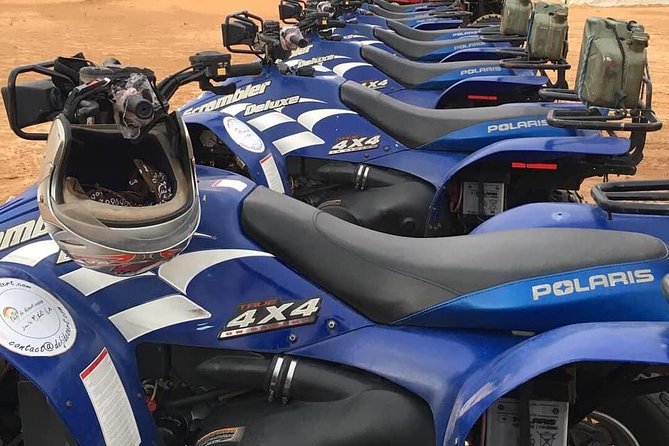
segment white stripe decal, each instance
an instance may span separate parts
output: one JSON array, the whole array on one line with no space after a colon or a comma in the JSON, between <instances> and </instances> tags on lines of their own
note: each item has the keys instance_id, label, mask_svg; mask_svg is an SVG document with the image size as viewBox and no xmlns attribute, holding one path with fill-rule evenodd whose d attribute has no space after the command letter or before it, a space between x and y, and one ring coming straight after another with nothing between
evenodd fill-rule
<instances>
[{"instance_id":1,"label":"white stripe decal","mask_svg":"<svg viewBox=\"0 0 669 446\"><path fill-rule=\"evenodd\" d=\"M261 132L266 130L270 128L284 123L295 122L294 119L282 113L276 112L271 112L252 119L246 122Z\"/></svg>"},{"instance_id":2,"label":"white stripe decal","mask_svg":"<svg viewBox=\"0 0 669 446\"><path fill-rule=\"evenodd\" d=\"M180 295L168 295L122 311L108 318L125 338L129 342L151 332L170 326L185 322L210 318L211 314L206 310L184 296Z\"/></svg>"},{"instance_id":3,"label":"white stripe decal","mask_svg":"<svg viewBox=\"0 0 669 446\"><path fill-rule=\"evenodd\" d=\"M320 72L332 72L332 70L322 65L314 65L314 70Z\"/></svg>"},{"instance_id":4,"label":"white stripe decal","mask_svg":"<svg viewBox=\"0 0 669 446\"><path fill-rule=\"evenodd\" d=\"M354 41L362 45L369 45L382 44L384 43L378 40L365 40L363 41Z\"/></svg>"},{"instance_id":5,"label":"white stripe decal","mask_svg":"<svg viewBox=\"0 0 669 446\"><path fill-rule=\"evenodd\" d=\"M190 282L199 274L211 266L231 260L249 257L261 257L263 256L272 257L272 255L266 252L250 250L230 249L217 249L211 250L198 251L179 255L161 266L158 271L159 277L184 294Z\"/></svg>"},{"instance_id":6,"label":"white stripe decal","mask_svg":"<svg viewBox=\"0 0 669 446\"><path fill-rule=\"evenodd\" d=\"M317 145L324 144L324 141L312 133L307 131L305 131L282 138L273 142L278 151L283 155L302 148Z\"/></svg>"},{"instance_id":7,"label":"white stripe decal","mask_svg":"<svg viewBox=\"0 0 669 446\"><path fill-rule=\"evenodd\" d=\"M234 104L226 107L220 110L221 113L226 113L234 116L241 112L241 111L245 110L248 105L252 105L249 103L237 103L239 104Z\"/></svg>"},{"instance_id":8,"label":"white stripe decal","mask_svg":"<svg viewBox=\"0 0 669 446\"><path fill-rule=\"evenodd\" d=\"M229 179L221 179L213 181L211 186L215 188L229 188L239 191L237 192L242 192L247 186L247 184L239 180Z\"/></svg>"},{"instance_id":9,"label":"white stripe decal","mask_svg":"<svg viewBox=\"0 0 669 446\"><path fill-rule=\"evenodd\" d=\"M311 98L300 98L299 103L326 103L323 101Z\"/></svg>"},{"instance_id":10,"label":"white stripe decal","mask_svg":"<svg viewBox=\"0 0 669 446\"><path fill-rule=\"evenodd\" d=\"M351 62L347 63L339 64L332 69L336 74L343 77L346 72L354 68L355 68L363 66L371 66L370 64L361 62Z\"/></svg>"},{"instance_id":11,"label":"white stripe decal","mask_svg":"<svg viewBox=\"0 0 669 446\"><path fill-rule=\"evenodd\" d=\"M136 276L115 276L85 268L79 268L58 277L76 289L87 297L94 293L112 285L119 283L126 280L140 277L155 276L150 271Z\"/></svg>"},{"instance_id":12,"label":"white stripe decal","mask_svg":"<svg viewBox=\"0 0 669 446\"><path fill-rule=\"evenodd\" d=\"M284 62L285 65L292 67L297 65L301 62L306 62L310 64L306 66L311 66L338 59L351 59L350 57L341 55L332 55L331 59L329 56L317 57L310 59L290 59ZM322 62L315 62L316 59L322 59ZM370 41L372 42L381 43L378 41ZM370 42L369 40L364 42Z\"/></svg>"},{"instance_id":13,"label":"white stripe decal","mask_svg":"<svg viewBox=\"0 0 669 446\"><path fill-rule=\"evenodd\" d=\"M316 109L303 113L298 117L297 121L306 128L312 131L316 124L322 120L328 117L336 115L345 114L357 114L353 111L344 109Z\"/></svg>"},{"instance_id":14,"label":"white stripe decal","mask_svg":"<svg viewBox=\"0 0 669 446\"><path fill-rule=\"evenodd\" d=\"M60 248L58 246L53 240L49 239L28 244L15 250L3 257L0 261L5 262L17 263L28 266L34 267L41 261L58 252Z\"/></svg>"}]
</instances>

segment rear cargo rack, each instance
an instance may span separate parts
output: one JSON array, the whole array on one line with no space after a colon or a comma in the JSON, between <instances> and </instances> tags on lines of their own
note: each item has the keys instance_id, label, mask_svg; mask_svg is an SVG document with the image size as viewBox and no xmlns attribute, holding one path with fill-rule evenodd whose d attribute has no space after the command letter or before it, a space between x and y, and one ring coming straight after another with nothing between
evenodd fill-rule
<instances>
[{"instance_id":1,"label":"rear cargo rack","mask_svg":"<svg viewBox=\"0 0 669 446\"><path fill-rule=\"evenodd\" d=\"M591 189L591 195L599 207L609 214L610 219L613 213L636 214L669 215L669 180L645 180L643 181L633 181L602 183L595 186Z\"/></svg>"},{"instance_id":2,"label":"rear cargo rack","mask_svg":"<svg viewBox=\"0 0 669 446\"><path fill-rule=\"evenodd\" d=\"M500 67L512 69L525 69L538 71L540 75L547 77L550 80L549 87L543 90L552 90L567 91L568 85L566 78L566 71L571 68L571 64L566 59L562 59L557 61L551 61L547 59L531 59L528 55L526 50L521 50L522 54L517 57L504 59L500 60ZM556 81L551 80L547 73L549 71L556 71Z\"/></svg>"},{"instance_id":3,"label":"rear cargo rack","mask_svg":"<svg viewBox=\"0 0 669 446\"><path fill-rule=\"evenodd\" d=\"M551 125L557 127L609 131L636 132L648 132L659 131L663 124L652 109L652 84L647 69L646 74L643 78L643 84L637 109L610 109L602 107L591 106L586 110L550 110L547 117L547 122ZM552 88L546 88L539 92L541 99L566 101L581 102L575 90Z\"/></svg>"},{"instance_id":4,"label":"rear cargo rack","mask_svg":"<svg viewBox=\"0 0 669 446\"><path fill-rule=\"evenodd\" d=\"M494 43L497 42L508 42L508 43L520 45L525 42L527 38L526 36L512 35L506 35L501 33L499 26L487 26L489 27L482 28L479 32L479 39L484 42Z\"/></svg>"}]
</instances>

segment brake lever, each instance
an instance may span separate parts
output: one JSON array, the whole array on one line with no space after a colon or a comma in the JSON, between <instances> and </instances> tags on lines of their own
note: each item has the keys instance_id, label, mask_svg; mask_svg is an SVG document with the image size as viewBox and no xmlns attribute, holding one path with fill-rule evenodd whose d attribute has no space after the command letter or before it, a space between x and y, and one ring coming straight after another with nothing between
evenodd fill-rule
<instances>
[{"instance_id":1,"label":"brake lever","mask_svg":"<svg viewBox=\"0 0 669 446\"><path fill-rule=\"evenodd\" d=\"M76 112L76 116L81 119L85 119L94 118L98 116L100 112L100 106L98 102L86 100L84 99L79 102L79 106Z\"/></svg>"},{"instance_id":2,"label":"brake lever","mask_svg":"<svg viewBox=\"0 0 669 446\"><path fill-rule=\"evenodd\" d=\"M77 86L71 91L66 100L63 109L63 113L71 122L74 118L79 104L85 99L93 95L108 89L111 82L110 78L105 77L105 78L93 80L81 85Z\"/></svg>"},{"instance_id":3,"label":"brake lever","mask_svg":"<svg viewBox=\"0 0 669 446\"><path fill-rule=\"evenodd\" d=\"M204 91L210 91L219 96L234 94L236 90L236 84L233 83L225 85L214 85L208 80L201 80L199 87Z\"/></svg>"}]
</instances>

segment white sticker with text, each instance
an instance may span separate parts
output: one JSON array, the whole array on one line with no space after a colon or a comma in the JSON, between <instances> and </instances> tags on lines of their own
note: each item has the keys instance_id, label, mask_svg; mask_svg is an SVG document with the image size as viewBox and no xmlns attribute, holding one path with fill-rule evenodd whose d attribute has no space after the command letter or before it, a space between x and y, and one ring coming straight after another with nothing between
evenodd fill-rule
<instances>
[{"instance_id":1,"label":"white sticker with text","mask_svg":"<svg viewBox=\"0 0 669 446\"><path fill-rule=\"evenodd\" d=\"M47 357L59 355L70 349L74 344L76 337L76 329L75 324L70 314L60 301L48 292L35 284L23 280L11 278L0 278L0 346L10 351L21 355L35 357Z\"/></svg>"}]
</instances>

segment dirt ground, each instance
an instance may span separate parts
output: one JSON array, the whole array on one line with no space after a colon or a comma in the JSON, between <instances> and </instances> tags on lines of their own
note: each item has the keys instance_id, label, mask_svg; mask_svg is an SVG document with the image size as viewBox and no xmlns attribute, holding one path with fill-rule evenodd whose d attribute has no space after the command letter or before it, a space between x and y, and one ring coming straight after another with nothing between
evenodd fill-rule
<instances>
[{"instance_id":1,"label":"dirt ground","mask_svg":"<svg viewBox=\"0 0 669 446\"><path fill-rule=\"evenodd\" d=\"M210 0L0 0L0 85L6 85L6 77L12 67L51 59L60 55L67 56L83 51L89 59L101 61L110 56L116 57L125 63L150 67L161 77L185 66L189 55L199 50L215 49L222 50L220 25L227 13L245 8L266 18L276 17L278 0L255 0L251 2ZM583 22L586 17L593 15L638 20L652 36L649 51L650 65L655 87L654 107L660 117L669 120L669 47L665 43L669 33L669 29L662 25L663 17L669 14L669 7L640 7L610 8L572 7L570 11L570 43L572 64L579 48ZM44 146L43 142L30 142L19 139L9 129L3 103L0 107L0 141L4 141L0 154L0 202L21 191L35 181ZM666 178L669 153L664 148L669 138L668 129L650 135L645 151L646 157L640 166L637 178ZM196 94L195 89L184 90L174 99L176 107ZM236 60L243 61L243 56L235 55Z\"/></svg>"}]
</instances>

